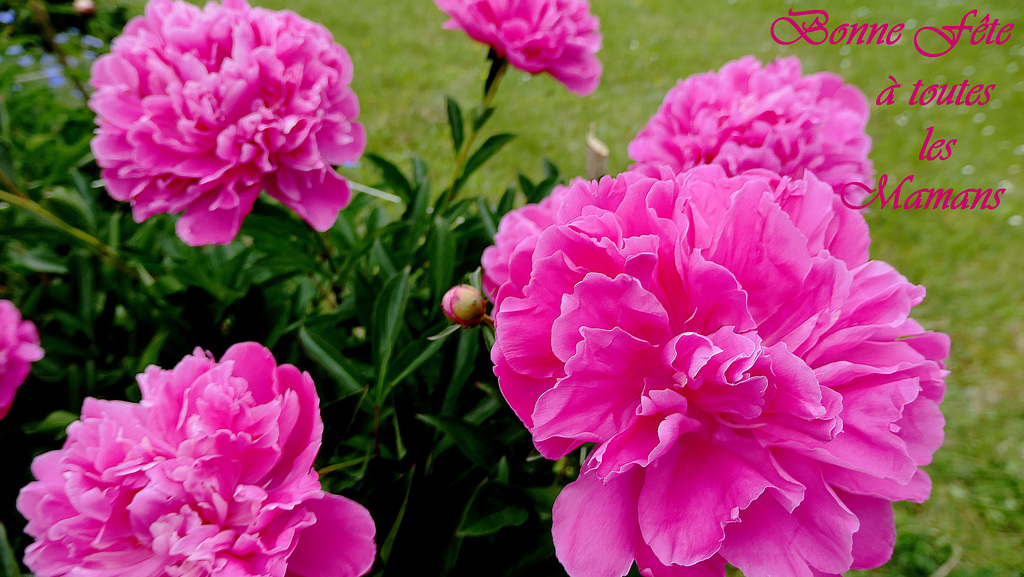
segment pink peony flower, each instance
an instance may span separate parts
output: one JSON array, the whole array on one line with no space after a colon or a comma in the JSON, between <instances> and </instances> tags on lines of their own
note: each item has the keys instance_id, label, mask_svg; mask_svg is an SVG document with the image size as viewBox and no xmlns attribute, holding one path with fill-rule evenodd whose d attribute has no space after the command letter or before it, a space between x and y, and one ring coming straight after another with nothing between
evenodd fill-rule
<instances>
[{"instance_id":1,"label":"pink peony flower","mask_svg":"<svg viewBox=\"0 0 1024 577\"><path fill-rule=\"evenodd\" d=\"M727 562L751 576L817 577L882 565L891 556L895 538L891 500L926 500L931 482L922 469L942 442L944 420L937 407L943 396L948 337L923 330L908 314L925 295L886 263L868 260L866 225L861 215L840 206L839 195L809 172L802 181L759 169L729 178L722 167L711 165L655 180L632 172L595 182L576 181L562 196L547 226L540 225L514 248L490 255L508 268L495 296L496 342L491 352L502 392L544 456L554 459L593 442L578 479L562 491L552 512L556 554L572 577L624 576L635 562L646 577L722 576Z\"/></svg>"},{"instance_id":2,"label":"pink peony flower","mask_svg":"<svg viewBox=\"0 0 1024 577\"><path fill-rule=\"evenodd\" d=\"M231 575L289 577L355 577L368 572L375 558L374 523L366 509L348 499L323 492L313 465L323 430L317 394L310 376L289 365L278 366L270 351L255 342L232 346L218 363L198 349L170 371L151 366L138 379L143 401L139 403L86 399L80 421L70 424L64 448L37 457L31 468L37 480L23 489L16 504L28 521L26 532L37 540L26 549L25 562L37 576L154 577Z\"/></svg>"},{"instance_id":3,"label":"pink peony flower","mask_svg":"<svg viewBox=\"0 0 1024 577\"><path fill-rule=\"evenodd\" d=\"M511 65L531 74L547 72L572 92L582 96L593 92L598 86L602 68L595 55L601 46L601 36L598 30L599 20L590 14L589 3L585 0L434 0L438 7L452 18L443 25L449 29L463 29L472 39L490 46L499 57L506 58Z\"/></svg>"},{"instance_id":4,"label":"pink peony flower","mask_svg":"<svg viewBox=\"0 0 1024 577\"><path fill-rule=\"evenodd\" d=\"M530 204L506 214L501 221L494 239L495 244L486 248L482 256L482 263L484 274L483 283L485 292L493 298L498 287L508 280L511 254L524 242L528 243L535 242L537 234L555 223L555 213L568 188L559 184L553 188L550 195L537 204ZM531 254L533 245L527 245L520 254Z\"/></svg>"},{"instance_id":5,"label":"pink peony flower","mask_svg":"<svg viewBox=\"0 0 1024 577\"><path fill-rule=\"evenodd\" d=\"M244 0L229 0L200 9L183 1L151 0L143 16L130 21L112 46L112 52L95 61L91 82L96 91L89 100L100 127L91 145L111 197L131 203L136 222L160 213L185 213L177 222L177 234L190 245L230 243L262 189L286 205L319 231L328 230L350 198L349 185L330 165L357 160L366 145L363 125L353 121L360 109L349 84L353 77L350 57L325 28L288 11L276 12L247 6Z\"/></svg>"},{"instance_id":6,"label":"pink peony flower","mask_svg":"<svg viewBox=\"0 0 1024 577\"><path fill-rule=\"evenodd\" d=\"M751 55L724 65L720 71L690 77L668 92L659 110L628 147L629 156L638 162L630 169L657 178L661 165L668 165L677 173L702 164L721 165L730 176L752 168L766 168L784 175L798 177L807 169L839 191L846 183L857 182L872 186L873 168L868 156L872 141L865 131L869 114L868 102L860 91L835 74L819 73L803 76L799 59L792 57L777 60L764 67Z\"/></svg>"},{"instance_id":7,"label":"pink peony flower","mask_svg":"<svg viewBox=\"0 0 1024 577\"><path fill-rule=\"evenodd\" d=\"M0 299L0 420L9 413L17 389L23 383L30 371L30 363L41 359L43 355L37 330L33 323L22 319L20 311L9 301Z\"/></svg>"}]
</instances>

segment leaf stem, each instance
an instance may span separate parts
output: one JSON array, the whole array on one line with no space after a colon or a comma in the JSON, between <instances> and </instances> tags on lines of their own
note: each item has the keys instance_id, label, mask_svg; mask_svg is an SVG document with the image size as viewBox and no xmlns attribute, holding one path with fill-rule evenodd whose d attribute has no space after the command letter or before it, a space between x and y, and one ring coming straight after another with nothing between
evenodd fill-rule
<instances>
[{"instance_id":1,"label":"leaf stem","mask_svg":"<svg viewBox=\"0 0 1024 577\"><path fill-rule=\"evenodd\" d=\"M107 261L135 280L139 279L138 273L131 269L115 250L105 244L101 240L70 224L47 210L42 206L29 198L23 193L15 188L15 193L0 188L0 200L21 208L48 222L67 234L88 245L98 256ZM11 185L9 179L5 177L6 184Z\"/></svg>"},{"instance_id":2,"label":"leaf stem","mask_svg":"<svg viewBox=\"0 0 1024 577\"><path fill-rule=\"evenodd\" d=\"M444 206L451 204L458 192L456 185L463 173L473 145L478 134L476 121L470 121L469 129L464 142L458 153L450 185L447 190L447 196ZM493 62L481 107L481 111L486 111L492 104L501 81L508 67L508 61L504 58L495 56Z\"/></svg>"},{"instance_id":3,"label":"leaf stem","mask_svg":"<svg viewBox=\"0 0 1024 577\"><path fill-rule=\"evenodd\" d=\"M51 50L56 56L83 99L88 101L88 90L72 69L69 63L65 52L56 41L55 37L56 35L49 14L45 5L38 0L30 0L28 4L40 26L43 34Z\"/></svg>"},{"instance_id":4,"label":"leaf stem","mask_svg":"<svg viewBox=\"0 0 1024 577\"><path fill-rule=\"evenodd\" d=\"M361 464L373 457L370 455L366 455L358 458L326 466L317 471L318 476L322 478L327 475L332 473L352 466Z\"/></svg>"}]
</instances>

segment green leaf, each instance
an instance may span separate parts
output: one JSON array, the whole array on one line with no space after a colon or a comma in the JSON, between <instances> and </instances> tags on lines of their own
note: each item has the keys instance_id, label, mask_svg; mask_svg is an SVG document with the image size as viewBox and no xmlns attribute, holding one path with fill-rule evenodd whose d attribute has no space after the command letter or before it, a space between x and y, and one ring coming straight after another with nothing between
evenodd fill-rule
<instances>
[{"instance_id":1,"label":"green leaf","mask_svg":"<svg viewBox=\"0 0 1024 577\"><path fill-rule=\"evenodd\" d=\"M481 328L484 341L488 349L489 350L493 348L495 341L495 333L494 329L486 325L482 325Z\"/></svg>"},{"instance_id":2,"label":"green leaf","mask_svg":"<svg viewBox=\"0 0 1024 577\"><path fill-rule=\"evenodd\" d=\"M13 182L14 178L14 169L13 156L11 153L12 147L9 140L6 136L0 136L0 171L7 175ZM0 104L3 104L3 99L0 99Z\"/></svg>"},{"instance_id":3,"label":"green leaf","mask_svg":"<svg viewBox=\"0 0 1024 577\"><path fill-rule=\"evenodd\" d=\"M430 266L429 271L429 276L431 284L431 301L439 304L444 293L451 287L455 263L456 243L448 221L439 217L434 219L434 226L430 236L428 250Z\"/></svg>"},{"instance_id":4,"label":"green leaf","mask_svg":"<svg viewBox=\"0 0 1024 577\"><path fill-rule=\"evenodd\" d=\"M460 526L456 531L456 535L460 537L476 537L490 535L507 526L518 526L523 524L528 518L528 512L524 509L518 506L512 505L466 525Z\"/></svg>"},{"instance_id":5,"label":"green leaf","mask_svg":"<svg viewBox=\"0 0 1024 577\"><path fill-rule=\"evenodd\" d=\"M557 485L548 485L537 487L527 487L522 490L536 501L539 510L550 512L553 506L555 500L563 487Z\"/></svg>"},{"instance_id":6,"label":"green leaf","mask_svg":"<svg viewBox=\"0 0 1024 577\"><path fill-rule=\"evenodd\" d=\"M75 227L92 234L96 233L96 220L85 201L79 194L63 187L58 187L46 193L42 205L53 214Z\"/></svg>"},{"instance_id":7,"label":"green leaf","mask_svg":"<svg viewBox=\"0 0 1024 577\"><path fill-rule=\"evenodd\" d=\"M77 272L79 313L85 334L90 340L94 340L94 332L96 301L95 284L95 269L92 259L76 251L73 255L72 263Z\"/></svg>"},{"instance_id":8,"label":"green leaf","mask_svg":"<svg viewBox=\"0 0 1024 577\"><path fill-rule=\"evenodd\" d=\"M116 248L120 246L121 242L121 227L120 223L123 215L124 214L119 212L109 215L107 222L107 233L106 242L108 246Z\"/></svg>"},{"instance_id":9,"label":"green leaf","mask_svg":"<svg viewBox=\"0 0 1024 577\"><path fill-rule=\"evenodd\" d=\"M482 275L482 267L478 266L469 276L469 284L475 288L483 294Z\"/></svg>"},{"instance_id":10,"label":"green leaf","mask_svg":"<svg viewBox=\"0 0 1024 577\"><path fill-rule=\"evenodd\" d=\"M293 218L282 211L280 207L267 201L256 203L256 208L260 212L251 214L244 219L242 226L242 232L253 237L255 244L261 251L269 254L307 252L313 247L313 238L308 225Z\"/></svg>"},{"instance_id":11,"label":"green leaf","mask_svg":"<svg viewBox=\"0 0 1024 577\"><path fill-rule=\"evenodd\" d=\"M46 433L56 433L63 432L69 424L79 419L79 415L63 410L58 410L52 412L41 421L35 424L25 426L24 431L29 434Z\"/></svg>"},{"instance_id":12,"label":"green leaf","mask_svg":"<svg viewBox=\"0 0 1024 577\"><path fill-rule=\"evenodd\" d=\"M520 174L520 186L522 187L528 203L538 203L549 195L555 186L561 181L561 177L558 168L552 163L548 159L544 159L544 166L545 178L536 184L529 183L531 182Z\"/></svg>"},{"instance_id":13,"label":"green leaf","mask_svg":"<svg viewBox=\"0 0 1024 577\"><path fill-rule=\"evenodd\" d=\"M495 111L495 107L478 107L474 110L473 117L473 125L474 131L479 131L491 117Z\"/></svg>"},{"instance_id":14,"label":"green leaf","mask_svg":"<svg viewBox=\"0 0 1024 577\"><path fill-rule=\"evenodd\" d=\"M226 262L221 263L211 268L216 274L217 278L223 285L244 293L248 290L250 278L249 272L253 266L250 257L255 250L251 247L247 247L228 259Z\"/></svg>"},{"instance_id":15,"label":"green leaf","mask_svg":"<svg viewBox=\"0 0 1024 577\"><path fill-rule=\"evenodd\" d=\"M413 185L418 186L429 185L427 166L425 162L419 156L414 154L412 157L413 171Z\"/></svg>"},{"instance_id":16,"label":"green leaf","mask_svg":"<svg viewBox=\"0 0 1024 577\"><path fill-rule=\"evenodd\" d=\"M488 471L494 468L500 457L500 453L496 445L488 441L488 437L483 433L482 429L466 422L459 418L441 415L417 414L417 419L445 433L472 463Z\"/></svg>"},{"instance_id":17,"label":"green leaf","mask_svg":"<svg viewBox=\"0 0 1024 577\"><path fill-rule=\"evenodd\" d=\"M7 252L12 263L18 264L33 272L60 274L67 274L69 270L66 261L44 247L40 246L24 251L11 250Z\"/></svg>"},{"instance_id":18,"label":"green leaf","mask_svg":"<svg viewBox=\"0 0 1024 577\"><path fill-rule=\"evenodd\" d=\"M397 459L400 460L404 458L407 452L403 442L398 421L397 413L392 414L392 422L395 435L395 440L396 446L395 450Z\"/></svg>"},{"instance_id":19,"label":"green leaf","mask_svg":"<svg viewBox=\"0 0 1024 577\"><path fill-rule=\"evenodd\" d=\"M371 320L372 344L374 363L377 373L377 402L378 406L382 403L385 392L384 387L392 354L403 324L408 295L410 270L407 266L401 272L394 275L385 285L376 300Z\"/></svg>"},{"instance_id":20,"label":"green leaf","mask_svg":"<svg viewBox=\"0 0 1024 577\"><path fill-rule=\"evenodd\" d=\"M465 180L470 176L509 142L515 138L515 135L507 133L501 133L492 136L485 141L470 157L466 164L462 174L459 180Z\"/></svg>"},{"instance_id":21,"label":"green leaf","mask_svg":"<svg viewBox=\"0 0 1024 577\"><path fill-rule=\"evenodd\" d=\"M475 367L477 355L479 351L479 340L475 330L465 330L460 333L453 364L452 376L446 391L441 414L449 415L454 413L458 398L465 384L469 379Z\"/></svg>"},{"instance_id":22,"label":"green leaf","mask_svg":"<svg viewBox=\"0 0 1024 577\"><path fill-rule=\"evenodd\" d=\"M497 207L496 216L500 218L509 212L514 208L516 190L515 185L510 185L500 200Z\"/></svg>"},{"instance_id":23,"label":"green leaf","mask_svg":"<svg viewBox=\"0 0 1024 577\"><path fill-rule=\"evenodd\" d=\"M168 338L170 333L168 329L163 329L155 334L140 356L137 363L135 372L139 374L143 373L148 366L158 364L159 354L163 348Z\"/></svg>"},{"instance_id":24,"label":"green leaf","mask_svg":"<svg viewBox=\"0 0 1024 577\"><path fill-rule=\"evenodd\" d=\"M557 178L560 176L560 172L556 165L547 158L543 158L543 164L545 172L545 179Z\"/></svg>"},{"instance_id":25,"label":"green leaf","mask_svg":"<svg viewBox=\"0 0 1024 577\"><path fill-rule=\"evenodd\" d=\"M506 457L502 456L496 468L494 479L497 484L508 484L510 474L508 461Z\"/></svg>"},{"instance_id":26,"label":"green leaf","mask_svg":"<svg viewBox=\"0 0 1024 577\"><path fill-rule=\"evenodd\" d=\"M383 157L372 153L362 156L373 164L381 171L384 184L393 192L397 194L407 203L411 195L413 189L409 182L397 166Z\"/></svg>"},{"instance_id":27,"label":"green leaf","mask_svg":"<svg viewBox=\"0 0 1024 577\"><path fill-rule=\"evenodd\" d=\"M380 549L380 555L386 564L390 556L409 501L416 467L414 463L407 474L407 481L405 495L402 503L393 525Z\"/></svg>"},{"instance_id":28,"label":"green leaf","mask_svg":"<svg viewBox=\"0 0 1024 577\"><path fill-rule=\"evenodd\" d=\"M493 239L497 232L497 222L495 217L491 210L488 202L482 197L477 197L478 213L479 211L480 220L488 235L488 239Z\"/></svg>"},{"instance_id":29,"label":"green leaf","mask_svg":"<svg viewBox=\"0 0 1024 577\"><path fill-rule=\"evenodd\" d=\"M342 211L329 233L329 237L335 246L336 250L347 250L356 243L358 234L352 221L355 213L347 211Z\"/></svg>"},{"instance_id":30,"label":"green leaf","mask_svg":"<svg viewBox=\"0 0 1024 577\"><path fill-rule=\"evenodd\" d=\"M81 171L76 168L71 168L69 171L75 186L75 190L85 204L90 215L94 217L97 210L96 200L97 196L96 189L93 188L90 181Z\"/></svg>"},{"instance_id":31,"label":"green leaf","mask_svg":"<svg viewBox=\"0 0 1024 577\"><path fill-rule=\"evenodd\" d=\"M461 150L464 140L464 121L462 112L457 102L449 95L446 99L448 120L451 131L451 135L454 147L456 155Z\"/></svg>"},{"instance_id":32,"label":"green leaf","mask_svg":"<svg viewBox=\"0 0 1024 577\"><path fill-rule=\"evenodd\" d=\"M414 159L415 176L416 180L415 196L403 215L403 219L410 227L402 241L401 245L406 251L410 251L417 246L429 223L428 216L428 208L430 204L430 187L426 171L426 166L418 159Z\"/></svg>"},{"instance_id":33,"label":"green leaf","mask_svg":"<svg viewBox=\"0 0 1024 577\"><path fill-rule=\"evenodd\" d=\"M412 343L407 347L413 351L418 350L422 351L413 360L407 363L399 363L403 368L399 374L392 378L388 387L389 390L393 388L425 362L437 353L443 345L445 341L428 336L426 344L422 342L416 342ZM460 326L452 324L449 328L454 327L454 330L459 330Z\"/></svg>"},{"instance_id":34,"label":"green leaf","mask_svg":"<svg viewBox=\"0 0 1024 577\"><path fill-rule=\"evenodd\" d=\"M2 570L2 577L20 577L21 573L12 547L8 539L4 525L0 522L0 570Z\"/></svg>"},{"instance_id":35,"label":"green leaf","mask_svg":"<svg viewBox=\"0 0 1024 577\"><path fill-rule=\"evenodd\" d=\"M439 332L427 338L428 341L442 342L442 339L453 333L457 331L462 327L456 324L450 324Z\"/></svg>"},{"instance_id":36,"label":"green leaf","mask_svg":"<svg viewBox=\"0 0 1024 577\"><path fill-rule=\"evenodd\" d=\"M517 176L519 185L524 194L525 198L530 202L533 202L529 200L533 197L533 193L535 186L533 182L520 171Z\"/></svg>"},{"instance_id":37,"label":"green leaf","mask_svg":"<svg viewBox=\"0 0 1024 577\"><path fill-rule=\"evenodd\" d=\"M339 399L359 392L363 387L353 374L354 368L348 360L337 349L321 336L301 326L298 333L299 340L308 357L325 369L339 386Z\"/></svg>"},{"instance_id":38,"label":"green leaf","mask_svg":"<svg viewBox=\"0 0 1024 577\"><path fill-rule=\"evenodd\" d=\"M505 406L504 400L498 393L497 398L489 395L483 398L473 409L466 413L463 419L470 424L479 425Z\"/></svg>"}]
</instances>

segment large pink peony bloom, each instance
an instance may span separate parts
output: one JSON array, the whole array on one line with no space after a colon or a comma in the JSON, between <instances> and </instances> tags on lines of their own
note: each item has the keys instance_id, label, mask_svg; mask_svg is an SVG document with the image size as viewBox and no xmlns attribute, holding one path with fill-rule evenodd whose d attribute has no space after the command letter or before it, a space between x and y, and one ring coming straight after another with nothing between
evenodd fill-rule
<instances>
[{"instance_id":1,"label":"large pink peony bloom","mask_svg":"<svg viewBox=\"0 0 1024 577\"><path fill-rule=\"evenodd\" d=\"M546 72L565 85L569 91L582 96L593 92L598 86L602 68L595 55L601 46L601 36L598 31L599 20L590 14L587 0L434 0L439 8L452 18L445 23L447 29L462 29L473 39L490 46L501 57L506 58L511 65L531 74Z\"/></svg>"},{"instance_id":2,"label":"large pink peony bloom","mask_svg":"<svg viewBox=\"0 0 1024 577\"><path fill-rule=\"evenodd\" d=\"M801 181L759 169L729 178L720 166L701 166L673 177L667 169L659 180L632 173L595 182L576 181L562 196L547 226L539 226L511 250L490 255L507 266L495 296L496 342L491 352L502 392L544 456L557 459L585 443L594 443L579 478L564 489L555 504L553 532L557 555L572 577L624 576L635 561L646 577L706 577L723 575L726 562L750 576L816 577L882 565L891 556L895 538L891 500L926 500L931 482L922 469L942 442L944 420L937 407L943 396L948 337L923 330L908 314L925 294L886 263L868 260L866 224L860 214L841 207L838 195L810 173Z\"/></svg>"},{"instance_id":3,"label":"large pink peony bloom","mask_svg":"<svg viewBox=\"0 0 1024 577\"><path fill-rule=\"evenodd\" d=\"M17 506L29 521L25 531L37 539L26 551L25 562L37 576L150 577L200 577L216 575L292 577L355 577L367 573L375 558L374 523L365 508L345 498L324 492L312 467L324 431L312 378L290 365L277 365L269 350L254 342L232 346L218 363L198 349L170 371L151 366L139 378L142 403L86 399L81 420L70 425L64 448L37 457L31 469L38 480L23 488Z\"/></svg>"},{"instance_id":4,"label":"large pink peony bloom","mask_svg":"<svg viewBox=\"0 0 1024 577\"><path fill-rule=\"evenodd\" d=\"M363 125L353 121L360 109L351 88L352 64L348 55L325 28L286 11L276 12L247 6L244 0L229 0L200 9L183 1L151 0L144 15L129 22L109 53L95 61L91 82L96 91L89 100L100 127L91 145L109 192L116 199L131 202L135 219L140 222L158 213L185 213L177 222L177 234L190 245L230 243L261 190L284 203L317 230L328 230L350 198L349 185L330 166L358 159L366 145Z\"/></svg>"},{"instance_id":5,"label":"large pink peony bloom","mask_svg":"<svg viewBox=\"0 0 1024 577\"><path fill-rule=\"evenodd\" d=\"M0 419L4 418L10 410L16 391L30 372L30 363L41 359L43 355L37 330L33 323L22 319L20 311L9 301L0 299Z\"/></svg>"},{"instance_id":6,"label":"large pink peony bloom","mask_svg":"<svg viewBox=\"0 0 1024 577\"><path fill-rule=\"evenodd\" d=\"M725 64L720 71L690 77L668 92L659 110L628 147L629 156L637 162L631 169L655 177L663 164L678 172L703 164L719 164L731 176L752 168L765 168L787 176L800 177L806 168L839 191L846 183L859 182L871 186L874 170L868 157L872 141L865 131L869 115L868 101L860 91L835 74L819 73L803 76L800 61L795 57L779 59L763 67L752 55Z\"/></svg>"},{"instance_id":7,"label":"large pink peony bloom","mask_svg":"<svg viewBox=\"0 0 1024 577\"><path fill-rule=\"evenodd\" d=\"M486 248L481 256L484 275L484 291L493 299L498 287L508 280L511 255L522 243L526 242L519 254L528 256L532 251L539 233L555 223L555 213L569 188L559 185L553 188L550 195L537 204L529 204L506 214L501 220L494 240L495 244Z\"/></svg>"}]
</instances>

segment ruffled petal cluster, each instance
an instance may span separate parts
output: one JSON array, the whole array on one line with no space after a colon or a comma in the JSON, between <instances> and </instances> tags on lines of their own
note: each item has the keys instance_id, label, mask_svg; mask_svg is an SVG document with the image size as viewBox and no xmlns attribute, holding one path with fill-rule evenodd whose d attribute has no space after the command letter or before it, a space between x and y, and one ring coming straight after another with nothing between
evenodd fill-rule
<instances>
[{"instance_id":1,"label":"ruffled petal cluster","mask_svg":"<svg viewBox=\"0 0 1024 577\"><path fill-rule=\"evenodd\" d=\"M140 403L86 399L80 421L70 424L64 448L37 457L31 468L37 480L22 489L17 507L28 520L26 532L37 540L26 549L25 562L38 577L88 575L96 577L202 577L215 575L293 577L356 577L369 571L375 556L374 523L366 509L348 499L323 492L312 463L320 447L323 425L319 413L319 400L310 376L289 365L278 366L270 351L254 342L232 346L218 363L198 349L170 371L151 366L137 379L143 396Z\"/></svg>"},{"instance_id":2,"label":"ruffled petal cluster","mask_svg":"<svg viewBox=\"0 0 1024 577\"><path fill-rule=\"evenodd\" d=\"M23 383L30 371L30 363L40 360L43 356L37 329L33 323L22 319L20 311L9 301L0 299L0 419L6 416L10 409L18 387Z\"/></svg>"},{"instance_id":3,"label":"ruffled petal cluster","mask_svg":"<svg viewBox=\"0 0 1024 577\"><path fill-rule=\"evenodd\" d=\"M588 0L434 0L438 7L451 17L445 24L446 29L463 29L472 39L492 47L499 57L506 58L511 65L531 74L546 72L566 86L569 91L582 96L593 92L598 86L603 67L595 55L601 47L598 19L591 14Z\"/></svg>"},{"instance_id":4,"label":"ruffled petal cluster","mask_svg":"<svg viewBox=\"0 0 1024 577\"><path fill-rule=\"evenodd\" d=\"M797 180L760 169L730 177L722 167L711 164L674 175L666 168L659 180L631 172L594 182L577 181L561 193L557 203L509 214L486 261L494 290L496 341L491 353L501 391L545 457L554 459L592 442L578 479L563 490L554 505L553 532L557 555L572 577L619 577L635 562L645 577L722 576L728 562L750 577L814 577L879 566L891 556L895 539L891 500L925 501L931 482L922 469L942 442L944 421L938 407L943 396L948 337L925 330L908 315L925 294L885 262L869 261L867 227L861 215L844 208L830 187L810 173Z\"/></svg>"},{"instance_id":5,"label":"ruffled petal cluster","mask_svg":"<svg viewBox=\"0 0 1024 577\"><path fill-rule=\"evenodd\" d=\"M846 183L857 182L872 186L874 170L868 157L872 141L865 131L869 115L868 102L859 89L832 73L802 74L800 61L795 57L778 59L763 67L752 55L724 64L720 71L693 76L678 83L666 96L659 110L629 146L628 154L637 163L630 169L655 177L665 164L677 173L701 164L718 164L731 176L755 168L769 169L786 176L800 177L806 168L839 192Z\"/></svg>"},{"instance_id":6,"label":"ruffled petal cluster","mask_svg":"<svg viewBox=\"0 0 1024 577\"><path fill-rule=\"evenodd\" d=\"M262 189L286 205L317 230L328 230L351 197L348 183L331 166L357 160L365 147L365 129L353 119L360 113L357 99L350 87L353 66L350 57L325 28L290 12L248 7L243 0L227 0L222 4L210 3L203 9L179 0L151 0L143 16L131 20L113 44L111 53L96 60L90 82L96 89L90 99L99 127L91 145L111 197L131 203L135 220L140 222L158 213L184 213L177 223L178 236L191 245L230 243Z\"/></svg>"}]
</instances>

